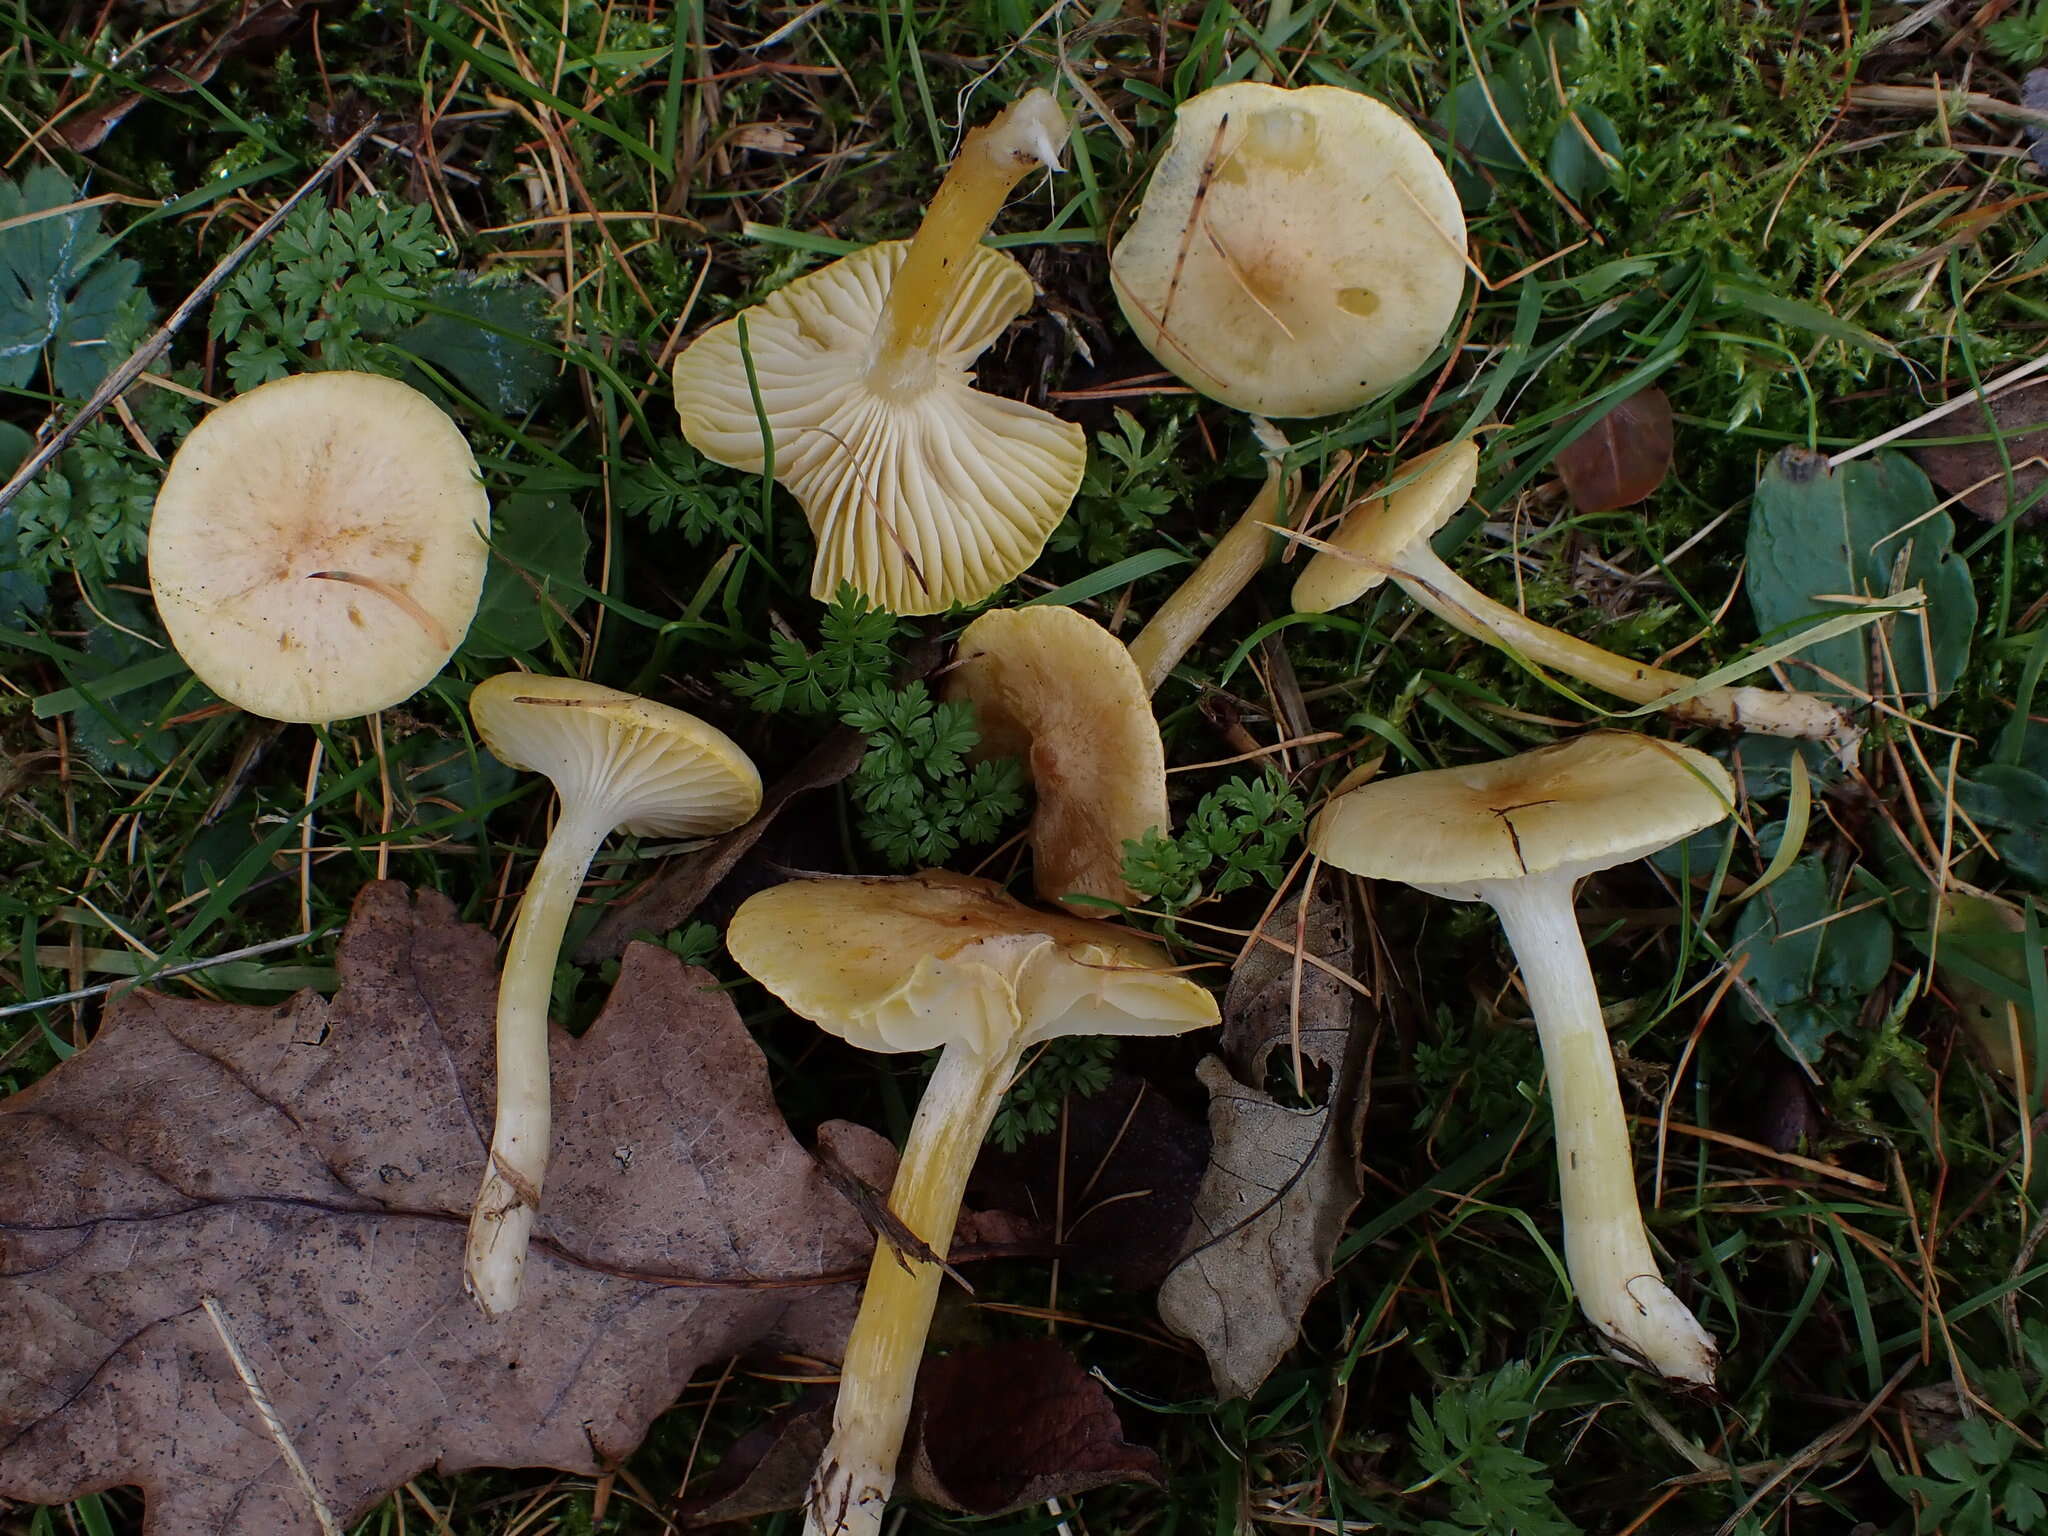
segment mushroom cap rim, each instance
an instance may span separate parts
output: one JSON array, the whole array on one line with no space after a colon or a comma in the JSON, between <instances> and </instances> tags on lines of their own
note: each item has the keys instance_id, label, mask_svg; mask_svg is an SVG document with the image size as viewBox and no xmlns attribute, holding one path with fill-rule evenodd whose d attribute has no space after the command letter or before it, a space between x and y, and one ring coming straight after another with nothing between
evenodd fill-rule
<instances>
[{"instance_id":1,"label":"mushroom cap rim","mask_svg":"<svg viewBox=\"0 0 2048 1536\"><path fill-rule=\"evenodd\" d=\"M540 674L510 673L483 680L471 693L471 716L487 749L509 768L548 777L568 811L607 804L619 809L614 827L634 835L694 835L728 828L751 816L763 797L758 770L744 751L721 731L689 713L601 685ZM689 818L678 820L673 796L636 800L634 789L660 796L659 780L680 775L728 798L739 815L719 814L708 828ZM600 743L600 753L589 762L549 763L545 754L524 749L538 745L538 732L548 724ZM615 773L621 765L619 730L629 731L642 758L633 777L600 800L593 796L597 772Z\"/></svg>"}]
</instances>

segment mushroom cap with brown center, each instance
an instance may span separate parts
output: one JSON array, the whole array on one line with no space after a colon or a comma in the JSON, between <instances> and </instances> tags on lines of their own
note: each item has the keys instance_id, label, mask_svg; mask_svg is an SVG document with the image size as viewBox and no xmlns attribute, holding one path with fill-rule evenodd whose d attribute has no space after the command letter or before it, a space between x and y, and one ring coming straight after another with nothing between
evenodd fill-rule
<instances>
[{"instance_id":1,"label":"mushroom cap with brown center","mask_svg":"<svg viewBox=\"0 0 2048 1536\"><path fill-rule=\"evenodd\" d=\"M321 722L369 714L409 698L436 675L462 640L476 612L487 562L489 507L470 448L452 420L427 396L396 380L367 374L330 370L267 382L210 412L178 448L156 499L149 539L150 587L171 642L204 684L251 713L279 720Z\"/></svg>"},{"instance_id":2,"label":"mushroom cap with brown center","mask_svg":"<svg viewBox=\"0 0 2048 1536\"><path fill-rule=\"evenodd\" d=\"M1468 501L1477 479L1479 459L1475 440L1467 438L1401 464L1390 478L1396 488L1384 495L1372 495L1353 505L1325 542L1332 547L1314 552L1299 575L1292 592L1293 609L1305 613L1328 612L1361 598L1388 578L1404 552L1435 533Z\"/></svg>"},{"instance_id":3,"label":"mushroom cap with brown center","mask_svg":"<svg viewBox=\"0 0 2048 1536\"><path fill-rule=\"evenodd\" d=\"M685 438L714 462L758 472L768 461L760 420L772 433L774 477L798 498L818 543L811 595L826 601L847 581L874 605L906 616L933 613L984 598L1032 564L1075 496L1087 461L1083 430L1032 406L979 391L968 369L1032 301L1034 285L1015 259L977 245L915 378L881 378L870 366L884 306L910 243L898 240L869 247L795 280L743 314L704 333L676 360L673 383Z\"/></svg>"},{"instance_id":4,"label":"mushroom cap with brown center","mask_svg":"<svg viewBox=\"0 0 2048 1536\"><path fill-rule=\"evenodd\" d=\"M718 834L742 823L759 810L763 788L754 762L727 735L691 714L628 693L573 678L507 672L478 683L470 698L471 716L487 748L510 767L550 778L567 806L587 806L605 825L643 836L686 837Z\"/></svg>"},{"instance_id":5,"label":"mushroom cap with brown center","mask_svg":"<svg viewBox=\"0 0 2048 1536\"><path fill-rule=\"evenodd\" d=\"M1271 417L1317 416L1353 408L1409 375L1433 353L1455 313L1464 289L1465 222L1455 190L1430 146L1400 115L1371 97L1329 85L1288 88L1242 81L1205 91L1179 106L1173 136L1150 180L1138 215L1113 252L1111 274L1125 317L1152 355L1195 389L1237 409Z\"/></svg>"},{"instance_id":6,"label":"mushroom cap with brown center","mask_svg":"<svg viewBox=\"0 0 2048 1536\"><path fill-rule=\"evenodd\" d=\"M725 939L733 959L800 1015L864 1049L896 1053L965 1044L985 1055L1068 1034L1170 1035L1218 1022L1214 996L1185 977L1170 973L1164 950L1098 922L1033 909L1006 896L993 882L930 870L909 878L795 880L751 896L735 913Z\"/></svg>"},{"instance_id":7,"label":"mushroom cap with brown center","mask_svg":"<svg viewBox=\"0 0 2048 1536\"><path fill-rule=\"evenodd\" d=\"M1170 824L1163 746L1144 681L1125 646L1100 625L1074 609L1046 604L986 612L967 626L959 641L959 663L947 677L945 695L974 703L984 756L1014 755L1023 761L1034 785L1036 804L1031 826L1034 882L1039 894L1052 901L1074 893L1127 903L1135 898L1121 876L1125 842Z\"/></svg>"},{"instance_id":8,"label":"mushroom cap with brown center","mask_svg":"<svg viewBox=\"0 0 2048 1536\"><path fill-rule=\"evenodd\" d=\"M1724 766L1702 752L1646 736L1619 732L1595 732L1498 761L1415 773L1370 782L1335 799L1319 813L1309 829L1309 849L1328 862L1365 877L1394 880L1458 900L1483 899L1474 886L1549 874L1570 879L1645 856L1724 818L1733 807L1733 784Z\"/></svg>"}]
</instances>

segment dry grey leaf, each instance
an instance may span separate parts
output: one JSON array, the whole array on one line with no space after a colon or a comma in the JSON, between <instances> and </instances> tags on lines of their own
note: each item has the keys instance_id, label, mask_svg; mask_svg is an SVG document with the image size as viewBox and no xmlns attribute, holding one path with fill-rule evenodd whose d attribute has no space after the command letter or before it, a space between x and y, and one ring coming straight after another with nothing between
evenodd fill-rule
<instances>
[{"instance_id":1,"label":"dry grey leaf","mask_svg":"<svg viewBox=\"0 0 2048 1536\"><path fill-rule=\"evenodd\" d=\"M555 1034L555 1153L521 1309L488 1324L461 1290L462 1243L490 1124L495 942L438 896L384 883L363 890L340 949L341 992L262 1009L137 994L113 1006L93 1043L0 1109L0 1496L46 1503L126 1483L143 1487L150 1536L293 1536L322 1529L314 1499L345 1526L393 1487L424 1471L535 1464L594 1474L626 1456L699 1368L773 1332L814 1339L844 1325L847 1287L819 1282L864 1271L871 1238L779 1117L762 1055L711 978L649 945L630 948L607 1009L579 1040Z\"/></svg>"},{"instance_id":2,"label":"dry grey leaf","mask_svg":"<svg viewBox=\"0 0 2048 1536\"><path fill-rule=\"evenodd\" d=\"M1110 1395L1059 1344L1047 1339L1018 1339L926 1359L920 1371L900 1482L903 1492L944 1509L983 1517L1006 1513L1125 1480L1160 1485L1161 1467L1156 1453L1127 1441ZM738 1440L715 1475L682 1507L685 1525L701 1526L748 1520L797 1506L830 1434L833 1394L814 1388L788 1410Z\"/></svg>"},{"instance_id":3,"label":"dry grey leaf","mask_svg":"<svg viewBox=\"0 0 2048 1536\"><path fill-rule=\"evenodd\" d=\"M1184 1255L1160 1288L1160 1313L1166 1324L1204 1349L1219 1396L1242 1397L1255 1390L1294 1343L1307 1304L1329 1277L1332 1255L1359 1194L1355 1158L1342 1128L1358 1060L1358 994L1322 968L1304 963L1299 970L1299 1041L1305 1076L1320 1093L1316 1107L1289 1107L1263 1089L1276 1065L1291 1078L1298 905L1290 902L1267 921L1265 933L1285 948L1257 944L1233 976L1224 1004L1224 1057L1208 1057L1197 1070L1209 1092L1212 1148ZM1354 960L1353 917L1343 900L1318 899L1311 905L1302 934L1302 949L1348 975Z\"/></svg>"}]
</instances>

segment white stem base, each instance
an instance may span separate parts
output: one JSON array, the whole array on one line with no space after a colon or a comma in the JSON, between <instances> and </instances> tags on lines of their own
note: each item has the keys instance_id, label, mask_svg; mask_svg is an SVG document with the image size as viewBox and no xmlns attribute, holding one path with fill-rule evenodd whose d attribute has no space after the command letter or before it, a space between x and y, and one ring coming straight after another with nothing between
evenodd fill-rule
<instances>
[{"instance_id":1,"label":"white stem base","mask_svg":"<svg viewBox=\"0 0 2048 1536\"><path fill-rule=\"evenodd\" d=\"M551 1125L548 1010L559 949L588 865L614 824L608 807L566 807L534 868L502 962L496 1021L496 1116L486 1172L472 1209L465 1259L465 1287L488 1318L497 1319L516 1309L522 1293L525 1263L548 1165Z\"/></svg>"},{"instance_id":2,"label":"white stem base","mask_svg":"<svg viewBox=\"0 0 2048 1536\"><path fill-rule=\"evenodd\" d=\"M1715 1341L1664 1283L1643 1226L1633 1172L1631 1148L1609 1042L1573 906L1574 876L1555 875L1484 884L1479 893L1497 911L1521 970L1541 1042L1554 1117L1567 1269L1583 1313L1601 1334L1628 1356L1669 1377L1706 1385L1713 1383L1718 1353Z\"/></svg>"},{"instance_id":3,"label":"white stem base","mask_svg":"<svg viewBox=\"0 0 2048 1536\"><path fill-rule=\"evenodd\" d=\"M466 1253L465 1284L485 1316L495 1319L513 1311L521 1300L525 1260L538 1212L538 1195L529 1203L493 1163L474 1201Z\"/></svg>"}]
</instances>

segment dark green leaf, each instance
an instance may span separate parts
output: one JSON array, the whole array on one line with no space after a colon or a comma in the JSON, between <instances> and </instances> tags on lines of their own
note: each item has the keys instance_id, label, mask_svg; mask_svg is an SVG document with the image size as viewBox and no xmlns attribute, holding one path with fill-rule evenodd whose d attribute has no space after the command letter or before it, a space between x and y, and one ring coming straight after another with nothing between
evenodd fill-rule
<instances>
[{"instance_id":1,"label":"dark green leaf","mask_svg":"<svg viewBox=\"0 0 2048 1536\"><path fill-rule=\"evenodd\" d=\"M90 273L69 298L51 338L49 357L52 379L57 392L73 398L86 398L146 335L153 310L146 293L139 288L140 266L131 260L104 262Z\"/></svg>"},{"instance_id":2,"label":"dark green leaf","mask_svg":"<svg viewBox=\"0 0 2048 1536\"><path fill-rule=\"evenodd\" d=\"M136 285L140 269L130 260L99 265L110 244L99 232L100 210L96 206L42 218L29 216L76 202L80 196L62 172L38 166L16 183L0 177L0 386L21 388L32 380L48 347L53 387L73 397L88 395L141 335L151 313L148 298Z\"/></svg>"},{"instance_id":3,"label":"dark green leaf","mask_svg":"<svg viewBox=\"0 0 2048 1536\"><path fill-rule=\"evenodd\" d=\"M464 649L475 658L498 658L524 653L545 642L551 623L573 612L582 599L562 582L580 583L591 544L581 515L566 493L518 493L494 507L492 519L492 552L481 602Z\"/></svg>"},{"instance_id":4,"label":"dark green leaf","mask_svg":"<svg viewBox=\"0 0 2048 1536\"><path fill-rule=\"evenodd\" d=\"M1775 459L1759 484L1748 535L1747 593L1759 629L1769 635L1792 633L1803 622L1845 612L1836 596L1883 597L1917 585L1926 596L1926 644L1919 618L1909 614L1881 621L1895 679L1873 675L1871 630L1858 631L1810 646L1787 663L1804 689L1842 695L1821 673L1833 673L1855 694L1873 692L1917 702L1939 698L1955 685L1967 660L1978 607L1967 567L1952 549L1953 524L1947 513L1930 513L1939 499L1923 473L1902 455L1886 453L1833 470L1816 454L1789 448Z\"/></svg>"},{"instance_id":5,"label":"dark green leaf","mask_svg":"<svg viewBox=\"0 0 2048 1536\"><path fill-rule=\"evenodd\" d=\"M1974 822L1991 832L1993 848L2010 871L2038 886L2048 886L2048 778L2021 767L1990 763L1956 787L1957 803Z\"/></svg>"},{"instance_id":6,"label":"dark green leaf","mask_svg":"<svg viewBox=\"0 0 2048 1536\"><path fill-rule=\"evenodd\" d=\"M466 279L443 283L427 292L424 302L443 313L429 313L394 338L394 344L452 375L484 405L502 415L518 415L535 407L556 378L556 359L542 342L552 298L543 286L524 278L509 282Z\"/></svg>"},{"instance_id":7,"label":"dark green leaf","mask_svg":"<svg viewBox=\"0 0 2048 1536\"><path fill-rule=\"evenodd\" d=\"M1582 203L1611 186L1620 169L1621 141L1616 127L1605 115L1590 107L1579 107L1560 124L1551 141L1546 164L1551 179L1573 202Z\"/></svg>"},{"instance_id":8,"label":"dark green leaf","mask_svg":"<svg viewBox=\"0 0 2048 1536\"><path fill-rule=\"evenodd\" d=\"M1880 906L1853 910L1858 901L1832 891L1823 860L1812 856L1797 861L1780 879L1745 905L1736 919L1732 956L1746 961L1738 994L1743 1011L1752 1018L1776 1023L1783 1045L1808 1062L1818 1059L1827 1036L1853 1027L1866 999L1889 968L1893 941L1891 923Z\"/></svg>"}]
</instances>

